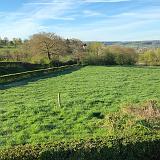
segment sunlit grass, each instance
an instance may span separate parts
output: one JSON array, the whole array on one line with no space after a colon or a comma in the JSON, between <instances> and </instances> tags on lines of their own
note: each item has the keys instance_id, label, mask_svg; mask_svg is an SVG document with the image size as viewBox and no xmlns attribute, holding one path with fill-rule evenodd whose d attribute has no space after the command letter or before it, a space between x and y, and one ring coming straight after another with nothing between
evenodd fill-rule
<instances>
[{"instance_id":1,"label":"sunlit grass","mask_svg":"<svg viewBox=\"0 0 160 160\"><path fill-rule=\"evenodd\" d=\"M143 102L149 99L156 99L159 103L160 91L160 68L120 67L111 67L91 66L82 68L69 74L59 74L59 76L51 76L48 78L40 78L33 82L28 80L24 81L26 84L19 82L17 87L8 87L8 89L0 90L0 146L8 146L16 144L35 143L66 139L102 136L109 134L110 126L105 128L108 119L107 118L108 114L117 111L122 107L128 104ZM60 92L61 102L61 106L60 108L57 101L58 95Z\"/></svg>"}]
</instances>

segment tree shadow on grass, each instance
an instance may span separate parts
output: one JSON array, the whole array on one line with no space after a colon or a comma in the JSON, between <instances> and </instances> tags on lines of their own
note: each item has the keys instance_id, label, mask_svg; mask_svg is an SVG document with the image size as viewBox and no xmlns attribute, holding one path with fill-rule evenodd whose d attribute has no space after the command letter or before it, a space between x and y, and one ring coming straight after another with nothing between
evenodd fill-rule
<instances>
[{"instance_id":1,"label":"tree shadow on grass","mask_svg":"<svg viewBox=\"0 0 160 160\"><path fill-rule=\"evenodd\" d=\"M46 73L48 74L41 73L43 74L33 76L28 78L24 78L20 80L18 80L11 82L0 84L0 90L3 90L15 87L26 85L31 82L36 82L36 81L48 78L51 78L64 75L69 74L73 72L81 69L82 67L83 66L78 66L74 68L66 69L63 71L56 71L52 73Z\"/></svg>"}]
</instances>

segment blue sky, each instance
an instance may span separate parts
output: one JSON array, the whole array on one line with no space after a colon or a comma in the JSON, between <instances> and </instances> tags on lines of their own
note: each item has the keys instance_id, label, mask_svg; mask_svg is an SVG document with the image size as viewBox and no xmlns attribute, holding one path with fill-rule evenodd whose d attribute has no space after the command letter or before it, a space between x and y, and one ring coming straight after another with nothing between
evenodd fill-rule
<instances>
[{"instance_id":1,"label":"blue sky","mask_svg":"<svg viewBox=\"0 0 160 160\"><path fill-rule=\"evenodd\" d=\"M72 38L72 37L87 41L89 40L104 41L115 41L148 40L160 39L160 0L13 0L0 0L0 36L2 37L6 36L10 38L16 37L27 38L31 35L35 33L44 31L49 32L53 32L65 38Z\"/></svg>"}]
</instances>

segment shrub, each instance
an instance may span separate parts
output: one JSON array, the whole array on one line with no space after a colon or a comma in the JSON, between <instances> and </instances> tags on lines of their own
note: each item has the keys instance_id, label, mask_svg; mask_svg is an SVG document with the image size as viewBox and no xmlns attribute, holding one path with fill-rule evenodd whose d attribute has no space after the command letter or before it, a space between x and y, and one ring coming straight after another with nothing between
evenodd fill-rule
<instances>
[{"instance_id":1,"label":"shrub","mask_svg":"<svg viewBox=\"0 0 160 160\"><path fill-rule=\"evenodd\" d=\"M50 63L50 62L47 58L43 58L40 60L40 64L45 65Z\"/></svg>"},{"instance_id":2,"label":"shrub","mask_svg":"<svg viewBox=\"0 0 160 160\"><path fill-rule=\"evenodd\" d=\"M101 57L94 54L91 53L93 52L90 52L86 53L84 58L83 59L82 63L84 64L93 65L102 65Z\"/></svg>"},{"instance_id":3,"label":"shrub","mask_svg":"<svg viewBox=\"0 0 160 160\"><path fill-rule=\"evenodd\" d=\"M137 55L134 49L130 48L128 48L117 46L111 46L113 47L109 47L110 52L114 55L115 59L115 64L122 65L132 65L136 63L137 59Z\"/></svg>"},{"instance_id":4,"label":"shrub","mask_svg":"<svg viewBox=\"0 0 160 160\"><path fill-rule=\"evenodd\" d=\"M105 62L105 65L112 65L116 64L115 59L115 57L113 53L111 52L110 51L107 47L104 51L104 53L103 57L102 57Z\"/></svg>"},{"instance_id":5,"label":"shrub","mask_svg":"<svg viewBox=\"0 0 160 160\"><path fill-rule=\"evenodd\" d=\"M148 50L143 53L139 55L139 63L141 63L145 65L151 65L156 66L160 65L160 49L155 49L157 50Z\"/></svg>"},{"instance_id":6,"label":"shrub","mask_svg":"<svg viewBox=\"0 0 160 160\"><path fill-rule=\"evenodd\" d=\"M112 46L108 47L101 45L98 43L90 45L89 46L88 51L85 56L83 60L84 63L91 65L132 65L136 63L137 61L137 55L134 49L117 46Z\"/></svg>"},{"instance_id":7,"label":"shrub","mask_svg":"<svg viewBox=\"0 0 160 160\"><path fill-rule=\"evenodd\" d=\"M160 153L159 146L160 148L160 140L156 140L152 138L145 139L145 137L133 137L132 139L129 137L125 137L125 139L119 136L119 137L100 138L80 140L67 142L58 142L60 143L55 142L51 144L33 145L26 145L14 147L8 149L4 149L0 151L0 160L75 160L79 159L84 160L124 160L158 160Z\"/></svg>"},{"instance_id":8,"label":"shrub","mask_svg":"<svg viewBox=\"0 0 160 160\"><path fill-rule=\"evenodd\" d=\"M132 121L133 123L141 126L144 127L149 130L154 132L159 131L160 127L160 109L156 100L150 100L141 104L133 104L128 106L121 109L121 113L123 114L132 116Z\"/></svg>"},{"instance_id":9,"label":"shrub","mask_svg":"<svg viewBox=\"0 0 160 160\"><path fill-rule=\"evenodd\" d=\"M151 100L146 102L140 106L136 106L132 105L126 108L123 108L123 112L125 112L129 114L132 114L141 118L148 119L153 119L160 118L160 110L158 106L158 102L154 100Z\"/></svg>"}]
</instances>

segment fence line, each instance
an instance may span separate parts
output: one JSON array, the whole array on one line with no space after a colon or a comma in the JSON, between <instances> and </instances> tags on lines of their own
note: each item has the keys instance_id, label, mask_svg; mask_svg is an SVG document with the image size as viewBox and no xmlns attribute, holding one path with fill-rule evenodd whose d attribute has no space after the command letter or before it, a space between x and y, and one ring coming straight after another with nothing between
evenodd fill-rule
<instances>
[{"instance_id":1,"label":"fence line","mask_svg":"<svg viewBox=\"0 0 160 160\"><path fill-rule=\"evenodd\" d=\"M50 73L54 71L56 71L66 69L72 68L77 66L79 65L75 64L73 65L69 65L58 67L54 67L45 69L41 69L30 71L23 72L11 74L5 75L0 76L0 83L10 82L13 81L23 79L23 78L27 78L33 75L43 74Z\"/></svg>"}]
</instances>

